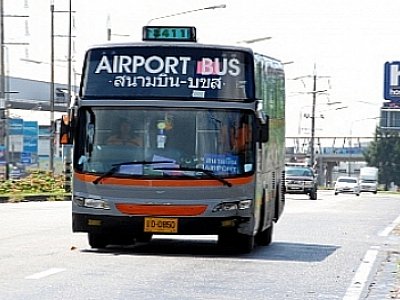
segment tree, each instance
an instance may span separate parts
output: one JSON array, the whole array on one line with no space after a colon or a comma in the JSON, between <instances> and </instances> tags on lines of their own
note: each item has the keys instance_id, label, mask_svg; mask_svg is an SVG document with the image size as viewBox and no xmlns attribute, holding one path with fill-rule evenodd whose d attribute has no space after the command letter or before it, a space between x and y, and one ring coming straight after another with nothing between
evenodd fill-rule
<instances>
[{"instance_id":1,"label":"tree","mask_svg":"<svg viewBox=\"0 0 400 300\"><path fill-rule=\"evenodd\" d=\"M379 182L385 184L385 189L388 189L392 182L397 185L400 185L400 137L398 132L383 130L376 128L374 139L370 144L364 153L364 157L369 166L373 166L379 168Z\"/></svg>"}]
</instances>

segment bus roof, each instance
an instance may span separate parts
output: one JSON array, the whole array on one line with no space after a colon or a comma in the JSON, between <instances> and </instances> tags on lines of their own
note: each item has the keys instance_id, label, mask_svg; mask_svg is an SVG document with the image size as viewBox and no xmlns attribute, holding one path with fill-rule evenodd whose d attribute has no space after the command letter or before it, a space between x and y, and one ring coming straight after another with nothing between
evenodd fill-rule
<instances>
[{"instance_id":1,"label":"bus roof","mask_svg":"<svg viewBox=\"0 0 400 300\"><path fill-rule=\"evenodd\" d=\"M127 47L156 47L154 46L161 47L188 47L192 48L194 47L198 48L225 49L243 51L253 53L252 49L247 47L239 46L224 45L210 44L205 44L193 42L168 42L162 41L164 42L152 41L146 41L144 42L136 42L114 43L108 43L98 44L90 46L88 50L93 49L104 48Z\"/></svg>"},{"instance_id":2,"label":"bus roof","mask_svg":"<svg viewBox=\"0 0 400 300\"><path fill-rule=\"evenodd\" d=\"M86 50L88 51L96 49L102 49L130 47L165 47L167 48L172 47L193 48L216 49L224 50L239 51L246 52L252 55L257 54L265 58L276 62L277 63L281 63L281 61L277 59L267 55L259 53L255 53L251 48L242 46L233 45L211 44L205 44L193 42L169 42L161 41L163 42L153 41L147 41L143 42L134 42L116 43L112 43L96 44L91 46Z\"/></svg>"}]
</instances>

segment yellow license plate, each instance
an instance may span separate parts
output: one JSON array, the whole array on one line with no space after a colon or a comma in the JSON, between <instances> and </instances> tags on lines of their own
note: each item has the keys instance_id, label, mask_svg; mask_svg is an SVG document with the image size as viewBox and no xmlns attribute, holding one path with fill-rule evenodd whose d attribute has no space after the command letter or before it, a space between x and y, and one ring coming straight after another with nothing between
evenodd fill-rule
<instances>
[{"instance_id":1,"label":"yellow license plate","mask_svg":"<svg viewBox=\"0 0 400 300\"><path fill-rule=\"evenodd\" d=\"M178 219L176 218L163 218L145 217L144 224L144 232L159 233L177 233L178 231Z\"/></svg>"}]
</instances>

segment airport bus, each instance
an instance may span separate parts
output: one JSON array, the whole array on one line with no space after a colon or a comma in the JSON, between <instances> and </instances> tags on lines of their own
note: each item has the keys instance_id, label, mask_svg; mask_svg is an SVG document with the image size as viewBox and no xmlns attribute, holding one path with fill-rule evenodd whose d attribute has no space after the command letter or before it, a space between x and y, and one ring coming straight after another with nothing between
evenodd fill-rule
<instances>
[{"instance_id":1,"label":"airport bus","mask_svg":"<svg viewBox=\"0 0 400 300\"><path fill-rule=\"evenodd\" d=\"M87 232L89 245L94 248L150 241L153 235L217 235L219 245L245 253L251 251L255 244L266 245L271 243L274 223L280 218L284 207L285 101L284 74L282 62L270 57L255 53L248 47L201 44L196 41L196 29L191 27L143 27L143 42L117 44L111 43L90 47L85 56L79 95L72 104L68 122L62 123L63 143L72 145L72 226L74 232Z\"/></svg>"}]
</instances>

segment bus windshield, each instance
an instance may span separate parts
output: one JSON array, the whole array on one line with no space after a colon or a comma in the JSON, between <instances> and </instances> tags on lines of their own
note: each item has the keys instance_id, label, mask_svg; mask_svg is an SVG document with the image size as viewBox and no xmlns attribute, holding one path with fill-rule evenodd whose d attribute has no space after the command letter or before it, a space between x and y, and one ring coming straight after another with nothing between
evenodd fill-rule
<instances>
[{"instance_id":1,"label":"bus windshield","mask_svg":"<svg viewBox=\"0 0 400 300\"><path fill-rule=\"evenodd\" d=\"M80 98L85 99L163 99L167 100L174 99L186 100L195 99L254 101L255 97L253 72L254 73L253 59L250 52L235 50L207 48L191 46L184 47L150 46L141 44L136 46L128 46L95 48L88 51L84 71Z\"/></svg>"},{"instance_id":2,"label":"bus windshield","mask_svg":"<svg viewBox=\"0 0 400 300\"><path fill-rule=\"evenodd\" d=\"M147 178L186 176L205 178L209 177L210 173L223 177L231 177L255 171L254 160L254 116L250 111L229 109L161 108L117 108L113 107L101 108L88 108L82 107L79 112L76 135L77 142L74 157L74 164L77 171L85 173L103 174L113 169L113 176L123 176Z\"/></svg>"}]
</instances>

